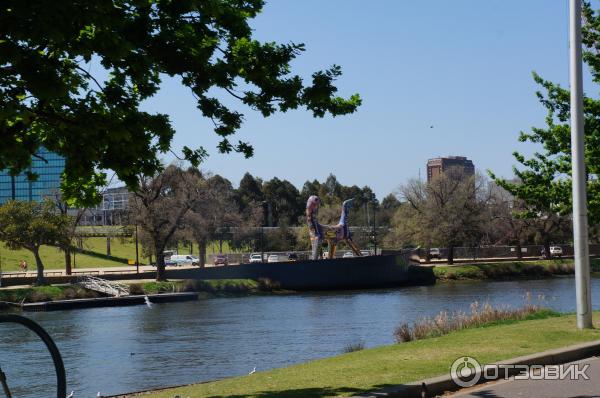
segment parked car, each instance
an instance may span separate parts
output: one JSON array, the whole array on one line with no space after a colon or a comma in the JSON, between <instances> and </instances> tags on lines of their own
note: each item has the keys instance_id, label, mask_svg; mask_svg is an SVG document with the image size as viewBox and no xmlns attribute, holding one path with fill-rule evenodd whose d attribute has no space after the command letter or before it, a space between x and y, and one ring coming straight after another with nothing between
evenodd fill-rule
<instances>
[{"instance_id":1,"label":"parked car","mask_svg":"<svg viewBox=\"0 0 600 398\"><path fill-rule=\"evenodd\" d=\"M180 266L185 264L192 265L199 265L200 261L198 257L191 255L173 255L170 257L170 261L174 262L176 266L177 265Z\"/></svg>"},{"instance_id":2,"label":"parked car","mask_svg":"<svg viewBox=\"0 0 600 398\"><path fill-rule=\"evenodd\" d=\"M329 253L328 251L324 251L322 254L322 259L328 259L329 257Z\"/></svg>"},{"instance_id":3,"label":"parked car","mask_svg":"<svg viewBox=\"0 0 600 398\"><path fill-rule=\"evenodd\" d=\"M263 259L261 254L259 253L252 253L250 256L249 263L259 263L263 262Z\"/></svg>"},{"instance_id":4,"label":"parked car","mask_svg":"<svg viewBox=\"0 0 600 398\"><path fill-rule=\"evenodd\" d=\"M279 262L279 258L278 255L274 254L272 254L268 256L267 261L268 263L272 263Z\"/></svg>"},{"instance_id":5,"label":"parked car","mask_svg":"<svg viewBox=\"0 0 600 398\"><path fill-rule=\"evenodd\" d=\"M165 266L176 266L178 265L176 261L174 261L170 258L164 260ZM156 264L151 264L154 266L156 266Z\"/></svg>"},{"instance_id":6,"label":"parked car","mask_svg":"<svg viewBox=\"0 0 600 398\"><path fill-rule=\"evenodd\" d=\"M368 250L361 250L361 256L370 256L371 254L372 253Z\"/></svg>"},{"instance_id":7,"label":"parked car","mask_svg":"<svg viewBox=\"0 0 600 398\"><path fill-rule=\"evenodd\" d=\"M441 252L439 248L430 248L429 252L430 258L440 259L441 257Z\"/></svg>"},{"instance_id":8,"label":"parked car","mask_svg":"<svg viewBox=\"0 0 600 398\"><path fill-rule=\"evenodd\" d=\"M553 256L557 256L559 257L563 255L563 252L562 247L558 246L551 246L550 249L550 254Z\"/></svg>"},{"instance_id":9,"label":"parked car","mask_svg":"<svg viewBox=\"0 0 600 398\"><path fill-rule=\"evenodd\" d=\"M355 257L353 253L354 252L349 251L345 252L342 258L351 258Z\"/></svg>"},{"instance_id":10,"label":"parked car","mask_svg":"<svg viewBox=\"0 0 600 398\"><path fill-rule=\"evenodd\" d=\"M222 254L218 254L214 256L213 263L215 266L219 266L220 265L224 266L228 265L228 259L226 255Z\"/></svg>"},{"instance_id":11,"label":"parked car","mask_svg":"<svg viewBox=\"0 0 600 398\"><path fill-rule=\"evenodd\" d=\"M294 262L299 260L299 258L297 254L295 253L289 253L288 256L288 261Z\"/></svg>"}]
</instances>

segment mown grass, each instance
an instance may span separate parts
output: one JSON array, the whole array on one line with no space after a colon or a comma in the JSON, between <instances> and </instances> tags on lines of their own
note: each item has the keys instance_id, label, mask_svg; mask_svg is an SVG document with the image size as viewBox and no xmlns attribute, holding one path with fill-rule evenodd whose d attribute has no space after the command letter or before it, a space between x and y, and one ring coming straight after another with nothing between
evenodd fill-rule
<instances>
[{"instance_id":1,"label":"mown grass","mask_svg":"<svg viewBox=\"0 0 600 398\"><path fill-rule=\"evenodd\" d=\"M420 380L425 378L448 374L451 365L455 359L467 355L474 357L482 363L490 363L501 360L583 342L600 339L600 322L595 323L596 329L577 330L574 314L542 319L526 320L491 326L466 329L439 337L368 349L284 368L260 372L250 375L227 379L220 381L140 394L135 396L158 398L172 398L177 395L192 398L207 397L222 398L226 397L269 398L273 397L304 398L331 396L348 396L389 386ZM600 313L594 313L597 318Z\"/></svg>"},{"instance_id":2,"label":"mown grass","mask_svg":"<svg viewBox=\"0 0 600 398\"><path fill-rule=\"evenodd\" d=\"M568 275L574 273L574 263L572 259L554 259L550 260L520 261L456 265L449 266L443 265L434 267L434 273L437 278L441 280L457 280L470 279L474 280L491 279L507 279L518 278L547 277L555 275ZM591 263L592 271L600 271L600 259L592 258Z\"/></svg>"},{"instance_id":3,"label":"mown grass","mask_svg":"<svg viewBox=\"0 0 600 398\"><path fill-rule=\"evenodd\" d=\"M28 264L28 270L31 271L35 269L35 260L33 254L29 251L24 249L18 250L9 250L4 244L0 243L0 267L4 272L15 271L20 271L18 264L20 260L25 260ZM80 268L85 268L127 266L122 262L80 253L76 253L75 258L75 269ZM111 256L126 259L135 259L135 243L133 238L111 237ZM55 247L41 246L40 253L43 262L46 269L65 269L64 253ZM90 237L83 239L83 249L95 252L102 255L106 255L107 251L106 237ZM207 246L207 255L218 251L218 244L212 243ZM179 252L184 254L189 252L189 247L184 247L180 245ZM140 248L140 264L147 264L149 259L141 257L141 246ZM226 242L223 242L223 251L228 252L231 250ZM199 252L198 247L195 243L192 248L193 253L197 255Z\"/></svg>"},{"instance_id":4,"label":"mown grass","mask_svg":"<svg viewBox=\"0 0 600 398\"><path fill-rule=\"evenodd\" d=\"M68 286L43 286L18 289L0 289L0 301L5 301L17 303L25 302L26 303L40 302L61 300L70 299L99 297L99 294L95 292L76 285L72 285Z\"/></svg>"}]
</instances>

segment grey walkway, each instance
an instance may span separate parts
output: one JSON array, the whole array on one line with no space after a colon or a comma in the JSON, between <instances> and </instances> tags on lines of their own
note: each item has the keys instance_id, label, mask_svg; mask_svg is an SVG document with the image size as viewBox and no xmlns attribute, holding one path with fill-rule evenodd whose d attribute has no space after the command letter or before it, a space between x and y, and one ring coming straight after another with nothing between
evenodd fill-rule
<instances>
[{"instance_id":1,"label":"grey walkway","mask_svg":"<svg viewBox=\"0 0 600 398\"><path fill-rule=\"evenodd\" d=\"M589 363L590 365L586 373L589 377L589 380L516 380L512 379L493 382L462 390L452 394L444 395L444 397L461 398L510 398L515 397L538 398L583 398L600 397L600 357L594 357L575 362L582 364Z\"/></svg>"}]
</instances>

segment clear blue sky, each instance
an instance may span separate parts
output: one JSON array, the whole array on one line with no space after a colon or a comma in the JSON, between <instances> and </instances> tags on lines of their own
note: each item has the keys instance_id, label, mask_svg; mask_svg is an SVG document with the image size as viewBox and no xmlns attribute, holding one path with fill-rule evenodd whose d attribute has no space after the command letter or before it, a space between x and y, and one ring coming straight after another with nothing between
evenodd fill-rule
<instances>
[{"instance_id":1,"label":"clear blue sky","mask_svg":"<svg viewBox=\"0 0 600 398\"><path fill-rule=\"evenodd\" d=\"M255 157L247 160L238 154L220 155L215 148L218 138L212 131L210 122L202 118L190 93L174 80L166 81L160 94L146 104L147 109L169 113L177 131L174 148L204 146L212 153L202 168L227 177L236 185L246 171L265 179L276 177L289 180L300 189L305 180L324 180L329 173L334 173L342 184L370 185L380 199L420 172L424 179L427 158L445 155L462 155L472 159L478 171L489 169L510 178L514 149L530 154L535 148L517 141L518 131L544 125L545 111L537 100L531 73L534 69L543 77L568 86L568 0L491 0L427 1L381 0L369 2L356 0L313 0L291 1L268 1L261 16L252 22L257 39L271 41L305 43L307 51L292 64L297 74L309 78L312 71L338 64L342 66L344 74L337 84L342 95L359 92L364 101L357 114L335 118L313 119L310 113L301 109L265 119L242 106L247 120L235 138L249 141L255 146Z\"/></svg>"}]
</instances>

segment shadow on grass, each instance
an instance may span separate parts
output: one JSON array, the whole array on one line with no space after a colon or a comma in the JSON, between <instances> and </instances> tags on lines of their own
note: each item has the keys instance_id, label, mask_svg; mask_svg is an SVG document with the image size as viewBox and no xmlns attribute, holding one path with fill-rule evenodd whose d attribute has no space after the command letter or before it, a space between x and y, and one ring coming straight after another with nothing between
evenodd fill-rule
<instances>
[{"instance_id":1,"label":"shadow on grass","mask_svg":"<svg viewBox=\"0 0 600 398\"><path fill-rule=\"evenodd\" d=\"M263 391L250 394L222 395L212 395L207 398L313 398L338 396L342 394L349 395L361 394L374 391L388 387L397 386L392 384L386 384L384 385L377 385L367 389L361 389L348 387L330 388L332 387L309 388L304 388L276 391Z\"/></svg>"}]
</instances>

